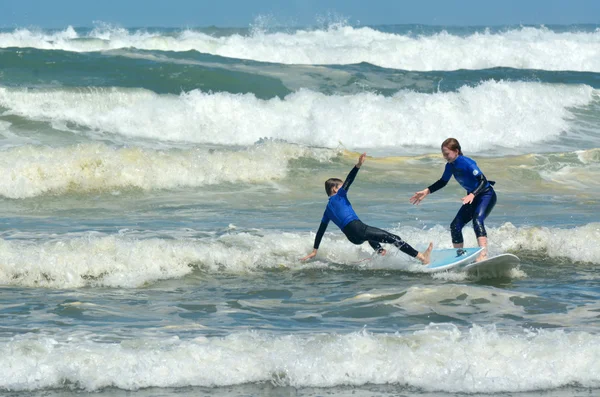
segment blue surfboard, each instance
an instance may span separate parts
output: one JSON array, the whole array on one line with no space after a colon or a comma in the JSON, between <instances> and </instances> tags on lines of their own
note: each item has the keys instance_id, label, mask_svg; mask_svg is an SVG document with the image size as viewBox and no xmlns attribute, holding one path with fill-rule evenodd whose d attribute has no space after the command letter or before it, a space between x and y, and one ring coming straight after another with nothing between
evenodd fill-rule
<instances>
[{"instance_id":1,"label":"blue surfboard","mask_svg":"<svg viewBox=\"0 0 600 397\"><path fill-rule=\"evenodd\" d=\"M434 272L448 270L460 266L460 265L474 261L483 248L481 247L477 247L473 248L457 248L433 250L431 253L431 263L424 267L429 271Z\"/></svg>"}]
</instances>

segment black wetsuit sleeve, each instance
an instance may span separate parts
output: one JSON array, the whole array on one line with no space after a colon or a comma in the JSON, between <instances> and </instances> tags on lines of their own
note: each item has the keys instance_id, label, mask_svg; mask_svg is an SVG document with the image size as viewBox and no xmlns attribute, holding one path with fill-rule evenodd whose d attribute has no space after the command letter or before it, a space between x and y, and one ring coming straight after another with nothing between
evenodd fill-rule
<instances>
[{"instance_id":1,"label":"black wetsuit sleeve","mask_svg":"<svg viewBox=\"0 0 600 397\"><path fill-rule=\"evenodd\" d=\"M348 191L350 186L353 182L359 170L359 168L355 166L350 172L347 176L345 181L344 182L342 187L344 190Z\"/></svg>"},{"instance_id":2,"label":"black wetsuit sleeve","mask_svg":"<svg viewBox=\"0 0 600 397\"><path fill-rule=\"evenodd\" d=\"M483 191L487 187L488 183L488 182L483 173L479 173L476 178L477 178L478 184L476 188L471 192L474 196L476 196Z\"/></svg>"},{"instance_id":3,"label":"black wetsuit sleeve","mask_svg":"<svg viewBox=\"0 0 600 397\"><path fill-rule=\"evenodd\" d=\"M382 248L382 247L379 242L373 241L368 241L369 245L377 252L379 253Z\"/></svg>"},{"instance_id":4,"label":"black wetsuit sleeve","mask_svg":"<svg viewBox=\"0 0 600 397\"><path fill-rule=\"evenodd\" d=\"M448 182L443 180L444 179L440 179L428 187L430 194L435 192L436 191L441 189L446 186Z\"/></svg>"},{"instance_id":5,"label":"black wetsuit sleeve","mask_svg":"<svg viewBox=\"0 0 600 397\"><path fill-rule=\"evenodd\" d=\"M328 223L323 222L322 221L315 237L314 245L313 247L314 249L318 249L321 242L323 236L328 226Z\"/></svg>"}]
</instances>

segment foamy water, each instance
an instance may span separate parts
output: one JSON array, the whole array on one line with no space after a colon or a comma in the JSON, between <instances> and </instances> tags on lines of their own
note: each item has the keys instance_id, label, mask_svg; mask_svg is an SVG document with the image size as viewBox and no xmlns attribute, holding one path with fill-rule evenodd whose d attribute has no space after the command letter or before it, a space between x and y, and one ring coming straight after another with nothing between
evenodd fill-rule
<instances>
[{"instance_id":1,"label":"foamy water","mask_svg":"<svg viewBox=\"0 0 600 397\"><path fill-rule=\"evenodd\" d=\"M599 32L595 31L556 32L544 27L530 27L512 28L497 32L482 31L462 36L443 31L436 33L419 35L382 32L369 27L352 27L337 24L325 29L272 33L257 29L249 35L235 34L223 37L215 37L208 34L192 30L184 30L171 35L145 30L131 30L106 26L99 27L87 33L79 33L71 27L59 32L47 32L22 28L0 33L0 47L29 47L41 49L73 51L77 52L102 51L132 47L145 50L178 51L194 51L234 58L286 64L354 64L365 62L388 68L411 70L437 70L482 69L497 67L509 67L521 69L600 71Z\"/></svg>"},{"instance_id":2,"label":"foamy water","mask_svg":"<svg viewBox=\"0 0 600 397\"><path fill-rule=\"evenodd\" d=\"M267 142L244 150L234 151L192 149L188 150L170 150L160 151L136 148L113 148L100 144L87 144L57 148L50 148L42 146L24 146L5 151L0 162L0 168L7 177L0 183L0 195L10 198L25 198L48 194L62 194L74 192L114 191L120 189L172 189L228 183L263 183L284 178L288 172L288 161L302 157L310 157L325 161L334 156L336 151L313 150L302 147Z\"/></svg>"},{"instance_id":3,"label":"foamy water","mask_svg":"<svg viewBox=\"0 0 600 397\"><path fill-rule=\"evenodd\" d=\"M177 96L159 95L143 90L103 89L34 91L0 88L0 105L8 109L6 114L13 114L35 120L71 123L81 129L148 139L231 145L250 145L264 137L279 139L292 143L337 148L341 142L348 148L403 148L421 146L436 148L448 135L469 142L471 151L490 150L498 146L516 149L559 139L564 133L577 136L579 132L572 109L598 103L598 92L587 85L572 86L517 82L487 81L473 87L463 86L458 92L425 94L402 90L391 98L369 93L353 95L326 95L304 90L281 99L261 100L250 94L240 95L194 91Z\"/></svg>"},{"instance_id":4,"label":"foamy water","mask_svg":"<svg viewBox=\"0 0 600 397\"><path fill-rule=\"evenodd\" d=\"M0 360L3 375L0 384L8 390L33 390L58 387L65 382L80 385L84 390L93 391L112 386L127 390L135 390L146 387L215 386L235 385L252 382L272 382L277 385L299 387L330 387L338 385L352 385L402 383L428 391L440 390L465 393L482 392L514 392L555 388L577 383L584 387L598 387L597 373L598 337L584 332L568 334L561 331L523 331L517 335L507 335L490 328L476 327L462 331L453 326L430 326L419 332L391 335L375 335L365 332L336 335L293 336L279 337L261 333L236 333L224 338L181 340L176 338L164 340L153 339L125 341L120 344L101 344L93 341L94 335L80 335L78 341L59 338L26 336L12 341L0 341L0 349L5 352Z\"/></svg>"},{"instance_id":5,"label":"foamy water","mask_svg":"<svg viewBox=\"0 0 600 397\"><path fill-rule=\"evenodd\" d=\"M0 266L0 393L17 397L93 393L101 397L165 395L368 395L379 394L448 397L457 394L523 394L529 397L591 395L600 388L597 269L600 262L599 183L600 124L598 30L589 26L559 27L442 28L413 26L357 27L339 24L315 29L273 29L263 25L250 29L127 29L101 25L93 29L4 29L0 34ZM313 260L299 261L311 251L327 199L322 183L329 177L345 178L364 150L368 155L347 195L362 222L393 232L417 250L453 248L449 227L466 193L454 180L415 207L409 197L441 178L445 165L439 144L454 136L494 186L499 200L485 221L490 256L509 253L520 257L520 266L498 274L474 274L458 269L434 273L388 244L386 256L377 256L368 244L354 245L331 223ZM471 223L463 229L465 247L478 246Z\"/></svg>"},{"instance_id":6,"label":"foamy water","mask_svg":"<svg viewBox=\"0 0 600 397\"><path fill-rule=\"evenodd\" d=\"M33 287L73 288L87 286L101 286L134 288L159 280L182 278L197 269L210 272L241 273L282 269L294 271L323 268L329 264L339 265L338 270L346 268L400 270L415 273L426 273L420 263L392 249L388 257L372 258L372 250L366 245L354 246L337 233L326 234L317 262L304 264L297 262L311 247L314 234L280 233L260 230L252 233L233 231L222 236L190 239L175 236L171 239L134 237L127 234L112 235L92 234L81 236L48 236L36 241L6 239L0 241L0 259L4 264L0 271L0 280L3 284ZM492 255L508 252L525 251L536 254L548 262L556 259L586 263L593 267L600 263L600 224L593 223L572 229L537 227L517 227L507 223L497 228L489 228L490 250ZM421 230L410 227L390 229L418 248L425 247L431 240L437 248L451 248L447 229L439 224L428 230ZM471 231L465 230L465 242L469 247L477 244ZM373 260L359 263L360 258Z\"/></svg>"}]
</instances>

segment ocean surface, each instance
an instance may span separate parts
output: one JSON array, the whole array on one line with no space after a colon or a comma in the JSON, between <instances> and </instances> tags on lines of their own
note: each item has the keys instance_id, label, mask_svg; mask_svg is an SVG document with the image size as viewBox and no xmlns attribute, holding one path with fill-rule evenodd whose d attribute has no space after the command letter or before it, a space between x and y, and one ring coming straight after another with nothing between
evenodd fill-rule
<instances>
[{"instance_id":1,"label":"ocean surface","mask_svg":"<svg viewBox=\"0 0 600 397\"><path fill-rule=\"evenodd\" d=\"M126 29L103 24L85 29L70 26L52 31L27 27L0 30L0 393L4 396L161 396L466 396L545 397L592 396L600 392L600 25L556 26L444 27L409 25L367 27L332 23L310 28L153 28ZM309 253L327 200L322 184L328 177L344 178L363 151L369 155L348 194L363 222L391 231L422 251L431 240L437 248L451 248L449 226L465 193L454 180L416 207L408 202L413 193L440 179L444 166L439 144L454 136L496 186L499 201L486 222L491 256L507 252L521 257L520 267L498 277L474 276L458 271L429 274L414 260L390 247L386 257L374 257L368 244L355 246L331 223L315 260L304 263L298 259ZM466 246L477 245L471 225L464 229Z\"/></svg>"}]
</instances>

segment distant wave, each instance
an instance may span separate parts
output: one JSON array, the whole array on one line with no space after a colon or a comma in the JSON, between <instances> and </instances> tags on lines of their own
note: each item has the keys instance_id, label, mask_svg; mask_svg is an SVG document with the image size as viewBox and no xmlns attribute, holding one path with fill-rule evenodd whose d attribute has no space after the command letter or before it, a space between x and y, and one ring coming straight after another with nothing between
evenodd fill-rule
<instances>
[{"instance_id":1,"label":"distant wave","mask_svg":"<svg viewBox=\"0 0 600 397\"><path fill-rule=\"evenodd\" d=\"M249 35L233 34L219 37L193 30L174 32L154 32L105 27L81 34L71 27L59 32L45 32L22 28L9 32L0 32L0 48L15 47L28 47L81 52L100 51L132 47L145 50L184 51L194 50L204 53L234 58L288 64L353 64L365 62L388 68L426 71L435 70L482 69L498 67L508 67L522 69L587 71L600 72L600 31L585 32L579 31L556 32L544 27L524 27L496 32L486 31L460 36L445 31L417 36L384 32L368 27L335 26L320 30L299 30L289 33L266 33L258 30Z\"/></svg>"},{"instance_id":2,"label":"distant wave","mask_svg":"<svg viewBox=\"0 0 600 397\"><path fill-rule=\"evenodd\" d=\"M60 124L70 123L83 132L90 131L156 140L231 145L250 145L264 137L280 139L293 143L334 148L341 142L349 148L392 148L421 147L436 148L448 135L471 143L471 151L483 151L498 147L510 148L518 153L519 147L531 147L558 139L565 133L577 134L573 108L588 106L598 100L598 92L588 85L565 85L522 82L487 81L474 87L463 86L456 92L420 93L403 89L390 97L367 92L351 95L327 95L308 90L301 90L285 97L262 100L250 94L208 93L196 90L178 95L159 95L143 89L120 89L116 88L31 90L0 88L0 106L6 108L5 115L18 115L28 119Z\"/></svg>"},{"instance_id":3,"label":"distant wave","mask_svg":"<svg viewBox=\"0 0 600 397\"><path fill-rule=\"evenodd\" d=\"M50 194L77 193L131 188L144 190L195 187L225 183L261 183L281 179L287 175L289 161L301 157L310 157L325 161L336 155L336 151L315 149L280 143L266 142L244 150L227 151L200 149L180 150L155 150L135 148L114 149L103 144L84 144L59 148L29 145L13 148L0 153L0 171L5 177L0 180L0 196L18 199Z\"/></svg>"}]
</instances>

